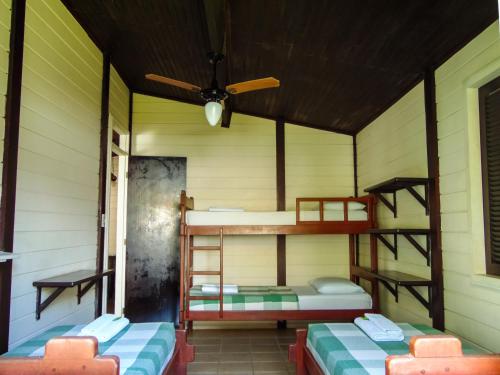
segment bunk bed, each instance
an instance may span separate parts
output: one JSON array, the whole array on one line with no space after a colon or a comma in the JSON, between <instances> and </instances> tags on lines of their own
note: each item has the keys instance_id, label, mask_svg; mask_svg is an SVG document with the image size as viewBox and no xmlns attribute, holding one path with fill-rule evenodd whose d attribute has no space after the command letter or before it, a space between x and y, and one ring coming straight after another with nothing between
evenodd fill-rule
<instances>
[{"instance_id":1,"label":"bunk bed","mask_svg":"<svg viewBox=\"0 0 500 375\"><path fill-rule=\"evenodd\" d=\"M215 294L210 295L200 292L199 286L193 285L193 278L197 276L218 276L220 285L224 285L223 248L224 236L245 235L295 235L318 234L349 234L350 281L356 281L355 275L351 271L359 265L356 247L355 236L376 227L375 214L376 199L372 194L362 197L296 198L296 211L250 212L229 210L199 211L194 210L194 199L182 191L180 198L180 267L181 271L180 302L180 324L183 326L194 321L233 320L337 320L350 321L366 312L378 310L378 290L377 282L372 282L371 296L363 291L365 295L351 296L346 294L334 301L335 297L315 296L314 291L307 287L241 287L241 292L236 296L224 294L222 288ZM214 271L196 270L193 264L195 251L219 252L219 269ZM218 236L219 245L214 246L194 246L194 236ZM359 297L366 300L368 295L368 302L360 302ZM309 300L314 302L308 304L304 301Z\"/></svg>"},{"instance_id":2,"label":"bunk bed","mask_svg":"<svg viewBox=\"0 0 500 375\"><path fill-rule=\"evenodd\" d=\"M135 323L128 326L125 330L106 342L99 343L95 337L89 336L77 336L83 325L72 326L70 325L54 327L34 338L17 347L0 357L0 374L10 375L51 373L66 374L89 374L112 375L137 373L153 375L185 375L187 371L187 363L194 360L194 347L187 343L187 332L183 330L175 330L171 323Z\"/></svg>"},{"instance_id":3,"label":"bunk bed","mask_svg":"<svg viewBox=\"0 0 500 375\"><path fill-rule=\"evenodd\" d=\"M396 342L392 341L380 342L374 342L353 324L347 323L311 324L308 329L297 329L296 343L289 345L289 361L296 364L296 375L331 375L364 374L410 375L433 374L437 375L452 374L468 375L481 374L500 375L500 354L486 354L477 348L467 344L450 335L444 335L441 331L419 324L398 324L403 331L405 337L404 341Z\"/></svg>"}]
</instances>

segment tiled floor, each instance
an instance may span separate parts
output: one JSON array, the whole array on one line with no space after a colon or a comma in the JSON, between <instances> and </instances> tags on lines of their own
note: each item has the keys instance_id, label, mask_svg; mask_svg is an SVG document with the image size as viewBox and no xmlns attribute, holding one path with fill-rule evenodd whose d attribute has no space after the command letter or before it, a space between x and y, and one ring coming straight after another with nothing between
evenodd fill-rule
<instances>
[{"instance_id":1,"label":"tiled floor","mask_svg":"<svg viewBox=\"0 0 500 375\"><path fill-rule=\"evenodd\" d=\"M295 374L295 369L293 364L288 363L288 344L295 342L295 330L291 329L283 330L259 330L193 330L188 338L189 342L195 345L195 361L189 364L188 374L201 374L208 375L213 374L258 375L282 375Z\"/></svg>"}]
</instances>

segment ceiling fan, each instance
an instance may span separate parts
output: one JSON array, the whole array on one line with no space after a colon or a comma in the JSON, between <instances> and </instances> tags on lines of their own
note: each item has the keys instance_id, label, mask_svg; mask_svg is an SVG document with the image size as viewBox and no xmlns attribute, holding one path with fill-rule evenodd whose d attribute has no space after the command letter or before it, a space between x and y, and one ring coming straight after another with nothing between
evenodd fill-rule
<instances>
[{"instance_id":1,"label":"ceiling fan","mask_svg":"<svg viewBox=\"0 0 500 375\"><path fill-rule=\"evenodd\" d=\"M213 66L213 76L210 88L203 89L199 86L170 78L154 74L146 74L144 78L154 81L188 90L193 92L200 93L202 99L206 100L205 113L207 120L211 126L215 126L218 122L221 116L223 107L221 103L231 94L233 95L253 91L271 88L279 87L280 83L277 79L270 77L252 80L228 85L224 88L219 88L217 80L217 64L224 59L224 55L219 53L211 52L208 55L209 61Z\"/></svg>"}]
</instances>

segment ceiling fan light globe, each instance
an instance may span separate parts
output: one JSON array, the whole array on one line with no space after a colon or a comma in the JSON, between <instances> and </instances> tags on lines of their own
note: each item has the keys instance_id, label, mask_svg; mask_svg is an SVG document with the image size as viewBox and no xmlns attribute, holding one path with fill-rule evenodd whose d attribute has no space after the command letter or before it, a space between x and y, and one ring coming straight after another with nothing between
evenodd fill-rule
<instances>
[{"instance_id":1,"label":"ceiling fan light globe","mask_svg":"<svg viewBox=\"0 0 500 375\"><path fill-rule=\"evenodd\" d=\"M206 103L205 108L205 112L206 118L210 125L212 126L216 126L219 121L221 117L223 108L221 104L217 102L213 101L210 101Z\"/></svg>"}]
</instances>

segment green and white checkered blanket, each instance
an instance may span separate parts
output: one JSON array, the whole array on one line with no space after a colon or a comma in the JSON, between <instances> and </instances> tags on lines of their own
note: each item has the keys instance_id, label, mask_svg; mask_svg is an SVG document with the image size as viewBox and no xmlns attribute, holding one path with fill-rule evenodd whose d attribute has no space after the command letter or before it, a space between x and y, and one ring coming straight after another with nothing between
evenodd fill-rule
<instances>
[{"instance_id":1,"label":"green and white checkered blanket","mask_svg":"<svg viewBox=\"0 0 500 375\"><path fill-rule=\"evenodd\" d=\"M175 329L172 323L139 323L130 324L110 340L104 343L99 343L99 354L104 355L117 355L120 359L120 374L133 375L157 375L161 373L172 356L175 345ZM44 356L45 345L49 339L59 336L76 336L85 325L66 325L52 328L3 355L11 357L28 356Z\"/></svg>"},{"instance_id":2,"label":"green and white checkered blanket","mask_svg":"<svg viewBox=\"0 0 500 375\"><path fill-rule=\"evenodd\" d=\"M223 310L230 311L253 311L276 310L298 310L298 297L289 287L267 286L240 286L238 294L228 294L223 296ZM219 300L192 300L190 303L190 311L219 311ZM191 296L213 296L217 294L205 294L201 292L201 286L194 286L190 291Z\"/></svg>"},{"instance_id":3,"label":"green and white checkered blanket","mask_svg":"<svg viewBox=\"0 0 500 375\"><path fill-rule=\"evenodd\" d=\"M409 350L409 341L412 336L423 335L442 334L442 332L420 324L411 324L403 323L398 325L403 331L405 337L404 341L396 342L374 342L355 325L351 323L328 323L324 324L309 324L307 339L307 346L326 375L385 375L385 360L388 355L408 354ZM478 351L467 344L463 344L463 353L477 353Z\"/></svg>"}]
</instances>

